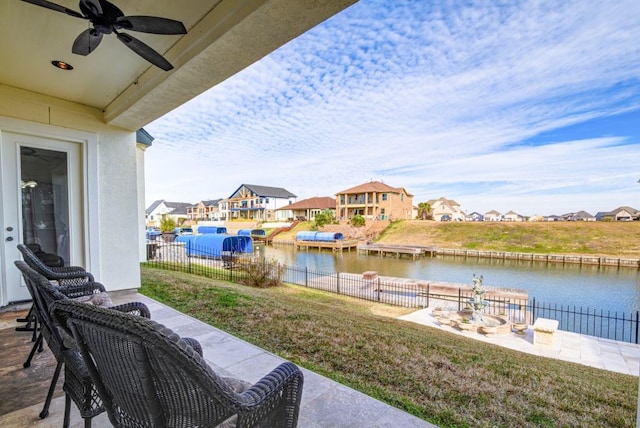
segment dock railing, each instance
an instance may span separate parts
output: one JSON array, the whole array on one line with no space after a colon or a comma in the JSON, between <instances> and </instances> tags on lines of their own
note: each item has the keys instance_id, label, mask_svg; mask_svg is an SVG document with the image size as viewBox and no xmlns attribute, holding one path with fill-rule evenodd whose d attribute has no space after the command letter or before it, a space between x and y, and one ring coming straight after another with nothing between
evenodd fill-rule
<instances>
[{"instance_id":1,"label":"dock railing","mask_svg":"<svg viewBox=\"0 0 640 428\"><path fill-rule=\"evenodd\" d=\"M443 288L420 280L390 278L353 273L335 272L324 272L303 267L287 265L275 271L283 272L282 282L288 283L365 300L410 308L442 307L448 311L461 311L467 309L473 294L467 285L462 284L454 291L442 292ZM538 317L558 320L560 330L638 344L640 321L639 312L625 313L538 302L535 298L518 298L519 290L485 287L488 291L485 299L488 303L486 313L505 317L510 320L533 324ZM226 252L221 256L188 256L184 243L156 243L153 251L148 251L148 266L190 273L232 282L241 282L245 276L247 264L256 265L260 260L255 255ZM206 254L202 249L198 249L197 254Z\"/></svg>"}]
</instances>

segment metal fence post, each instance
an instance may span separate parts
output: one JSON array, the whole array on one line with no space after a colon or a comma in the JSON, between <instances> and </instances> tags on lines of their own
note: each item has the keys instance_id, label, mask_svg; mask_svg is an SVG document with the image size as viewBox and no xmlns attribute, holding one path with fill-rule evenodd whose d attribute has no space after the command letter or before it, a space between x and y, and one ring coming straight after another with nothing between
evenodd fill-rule
<instances>
[{"instance_id":1,"label":"metal fence post","mask_svg":"<svg viewBox=\"0 0 640 428\"><path fill-rule=\"evenodd\" d=\"M426 307L429 307L430 305L430 283L427 283L427 288L426 303Z\"/></svg>"},{"instance_id":2,"label":"metal fence post","mask_svg":"<svg viewBox=\"0 0 640 428\"><path fill-rule=\"evenodd\" d=\"M192 273L191 266L191 260L190 256L191 252L191 242L190 240L186 242L185 255L187 259L187 268L189 273Z\"/></svg>"},{"instance_id":3,"label":"metal fence post","mask_svg":"<svg viewBox=\"0 0 640 428\"><path fill-rule=\"evenodd\" d=\"M309 267L305 266L305 272L304 270L305 276L305 281L304 279L305 287L309 287L308 278L308 268Z\"/></svg>"},{"instance_id":4,"label":"metal fence post","mask_svg":"<svg viewBox=\"0 0 640 428\"><path fill-rule=\"evenodd\" d=\"M339 294L340 294L340 272L337 272L336 275L336 293Z\"/></svg>"},{"instance_id":5,"label":"metal fence post","mask_svg":"<svg viewBox=\"0 0 640 428\"><path fill-rule=\"evenodd\" d=\"M536 318L536 303L535 296L532 300L532 307L531 314L532 312L531 322L534 323Z\"/></svg>"}]
</instances>

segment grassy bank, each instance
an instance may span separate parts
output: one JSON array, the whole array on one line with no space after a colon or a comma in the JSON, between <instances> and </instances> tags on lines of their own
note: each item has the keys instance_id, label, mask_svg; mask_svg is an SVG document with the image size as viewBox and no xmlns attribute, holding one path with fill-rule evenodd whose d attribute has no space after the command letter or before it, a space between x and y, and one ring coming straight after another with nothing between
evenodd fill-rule
<instances>
[{"instance_id":1,"label":"grassy bank","mask_svg":"<svg viewBox=\"0 0 640 428\"><path fill-rule=\"evenodd\" d=\"M382 243L429 245L444 248L454 248L476 250L486 250L531 253L594 255L627 258L640 258L640 222L528 222L522 223L460 222L403 221L391 224L379 238L377 242Z\"/></svg>"},{"instance_id":2,"label":"grassy bank","mask_svg":"<svg viewBox=\"0 0 640 428\"><path fill-rule=\"evenodd\" d=\"M405 309L355 300L295 286L285 286L268 289L256 289L190 275L142 267L142 293L316 372L329 377L442 427L544 427L569 426L633 427L638 393L638 380L634 377L521 353L396 319Z\"/></svg>"}]
</instances>

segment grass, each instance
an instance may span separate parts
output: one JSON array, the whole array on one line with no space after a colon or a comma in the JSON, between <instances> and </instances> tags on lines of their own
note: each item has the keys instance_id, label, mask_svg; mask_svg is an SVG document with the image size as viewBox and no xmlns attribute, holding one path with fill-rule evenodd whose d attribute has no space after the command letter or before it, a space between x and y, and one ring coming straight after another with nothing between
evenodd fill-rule
<instances>
[{"instance_id":1,"label":"grass","mask_svg":"<svg viewBox=\"0 0 640 428\"><path fill-rule=\"evenodd\" d=\"M143 267L141 293L303 366L442 427L571 427L576 426L633 427L638 396L638 378L522 353L397 319L406 309L352 299L290 285L266 289L253 288L191 275Z\"/></svg>"},{"instance_id":2,"label":"grass","mask_svg":"<svg viewBox=\"0 0 640 428\"><path fill-rule=\"evenodd\" d=\"M377 242L423 245L430 245L435 247L516 252L527 253L592 255L628 258L638 258L640 254L640 222L526 222L522 223L510 222L444 222L422 221L404 221L392 223L379 238Z\"/></svg>"}]
</instances>

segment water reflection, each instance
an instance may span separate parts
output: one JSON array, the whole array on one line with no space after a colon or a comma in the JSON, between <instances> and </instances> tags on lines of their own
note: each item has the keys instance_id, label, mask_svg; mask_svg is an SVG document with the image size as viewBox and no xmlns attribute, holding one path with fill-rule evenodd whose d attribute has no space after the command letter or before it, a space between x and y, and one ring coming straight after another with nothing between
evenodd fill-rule
<instances>
[{"instance_id":1,"label":"water reflection","mask_svg":"<svg viewBox=\"0 0 640 428\"><path fill-rule=\"evenodd\" d=\"M418 259L385 257L361 254L356 251L337 253L316 250L298 251L291 246L259 247L261 254L272 257L288 265L303 267L323 272L361 272L373 270L384 276L444 281L471 284L473 274L484 275L484 285L525 289L540 302L562 305L622 312L628 313L638 311L640 307L640 269L605 266L549 264L527 261L469 258L448 256L428 257Z\"/></svg>"}]
</instances>

